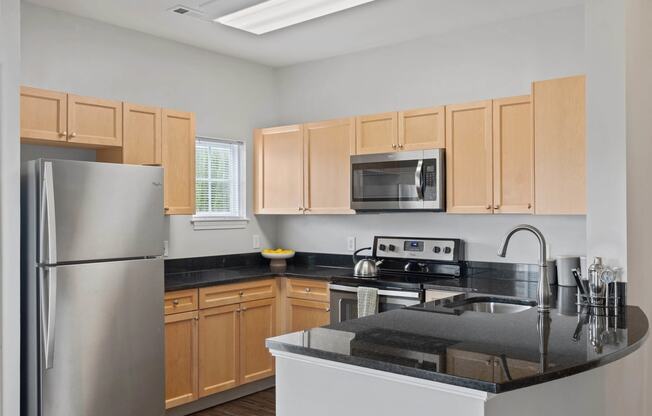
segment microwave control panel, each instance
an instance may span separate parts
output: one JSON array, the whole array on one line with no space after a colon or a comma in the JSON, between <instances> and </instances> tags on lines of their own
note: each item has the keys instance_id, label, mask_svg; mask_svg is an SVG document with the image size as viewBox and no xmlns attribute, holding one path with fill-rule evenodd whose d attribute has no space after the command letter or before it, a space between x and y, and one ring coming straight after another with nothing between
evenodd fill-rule
<instances>
[{"instance_id":1,"label":"microwave control panel","mask_svg":"<svg viewBox=\"0 0 652 416\"><path fill-rule=\"evenodd\" d=\"M457 262L462 260L462 241L457 239L419 238L385 237L375 237L374 242L374 256L380 258L406 259Z\"/></svg>"}]
</instances>

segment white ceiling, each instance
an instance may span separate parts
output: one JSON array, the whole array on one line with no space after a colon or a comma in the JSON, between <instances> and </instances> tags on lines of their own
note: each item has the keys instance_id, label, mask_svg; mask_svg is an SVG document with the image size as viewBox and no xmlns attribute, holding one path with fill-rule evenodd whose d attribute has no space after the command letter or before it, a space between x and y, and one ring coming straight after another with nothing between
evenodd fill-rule
<instances>
[{"instance_id":1,"label":"white ceiling","mask_svg":"<svg viewBox=\"0 0 652 416\"><path fill-rule=\"evenodd\" d=\"M221 53L276 67L325 58L401 42L425 36L537 13L584 4L582 0L379 0L338 13L260 36L253 35L206 20L170 13L167 9L180 4L203 11L209 19L258 3L262 0L27 0L32 3L135 30Z\"/></svg>"}]
</instances>

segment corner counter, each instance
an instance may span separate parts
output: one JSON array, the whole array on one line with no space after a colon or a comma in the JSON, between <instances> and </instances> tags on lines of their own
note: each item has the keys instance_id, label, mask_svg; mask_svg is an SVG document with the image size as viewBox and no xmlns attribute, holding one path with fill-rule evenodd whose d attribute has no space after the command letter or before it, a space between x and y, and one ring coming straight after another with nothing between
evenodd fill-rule
<instances>
[{"instance_id":1,"label":"corner counter","mask_svg":"<svg viewBox=\"0 0 652 416\"><path fill-rule=\"evenodd\" d=\"M643 344L648 334L648 320L640 308L633 306L622 307L617 316L605 317L576 312L569 304L540 315L535 307L515 313L497 314L461 310L451 307L451 300L442 300L324 327L268 339L267 346L277 358L277 410L285 416L341 414L372 415L392 415L416 412L435 415L449 412L466 416L536 414L533 409L546 409L546 414L604 415L600 404L604 399L604 366L631 354Z\"/></svg>"}]
</instances>

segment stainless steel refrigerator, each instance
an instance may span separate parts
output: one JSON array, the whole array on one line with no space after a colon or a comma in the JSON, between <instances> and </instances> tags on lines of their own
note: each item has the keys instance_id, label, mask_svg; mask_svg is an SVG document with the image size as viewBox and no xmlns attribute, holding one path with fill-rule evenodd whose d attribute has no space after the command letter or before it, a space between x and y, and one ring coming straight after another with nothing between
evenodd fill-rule
<instances>
[{"instance_id":1,"label":"stainless steel refrigerator","mask_svg":"<svg viewBox=\"0 0 652 416\"><path fill-rule=\"evenodd\" d=\"M22 378L22 414L32 416L159 416L164 414L164 333L163 310L164 277L162 256L164 232L162 168L73 161L39 159L24 164L22 178Z\"/></svg>"}]
</instances>

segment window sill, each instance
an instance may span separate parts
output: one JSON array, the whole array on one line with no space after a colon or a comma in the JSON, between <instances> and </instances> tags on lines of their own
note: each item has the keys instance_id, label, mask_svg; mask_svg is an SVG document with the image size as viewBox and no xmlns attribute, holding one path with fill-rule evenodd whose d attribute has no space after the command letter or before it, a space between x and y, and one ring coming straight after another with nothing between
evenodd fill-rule
<instances>
[{"instance_id":1,"label":"window sill","mask_svg":"<svg viewBox=\"0 0 652 416\"><path fill-rule=\"evenodd\" d=\"M212 217L207 216L192 216L191 222L195 231L208 230L233 229L244 229L248 225L249 219L245 218Z\"/></svg>"}]
</instances>

